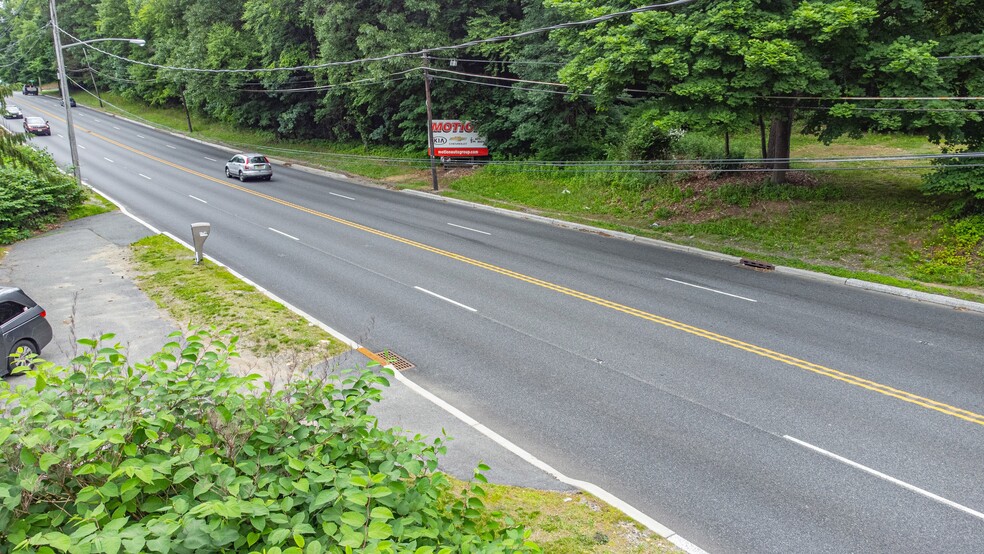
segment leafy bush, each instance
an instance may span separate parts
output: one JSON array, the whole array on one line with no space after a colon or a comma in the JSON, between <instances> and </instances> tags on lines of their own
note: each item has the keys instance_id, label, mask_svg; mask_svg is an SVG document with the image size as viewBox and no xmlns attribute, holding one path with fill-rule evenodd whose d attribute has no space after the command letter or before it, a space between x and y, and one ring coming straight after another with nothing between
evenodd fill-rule
<instances>
[{"instance_id":1,"label":"leafy bush","mask_svg":"<svg viewBox=\"0 0 984 554\"><path fill-rule=\"evenodd\" d=\"M45 169L40 174L27 167L5 164L0 169L0 213L0 244L6 244L28 237L32 231L40 229L56 220L58 216L66 210L81 204L85 198L85 193L71 178L57 172L54 162L49 155L26 147L17 147L28 151L23 154Z\"/></svg>"},{"instance_id":2,"label":"leafy bush","mask_svg":"<svg viewBox=\"0 0 984 554\"><path fill-rule=\"evenodd\" d=\"M6 412L0 423L0 535L6 542L0 550L32 552L264 552L274 554L317 554L323 552L411 553L539 551L522 530L483 506L481 486L474 482L464 497L451 495L447 478L434 470L443 445L378 427L366 408L378 399L387 379L370 371L295 376L276 387L254 375L237 377L228 370L237 340L226 335L202 332L168 344L144 364L130 364L117 347L102 347L95 341L78 341L88 348L67 369L44 363L34 372L36 386L12 392L7 384L0 385L0 397Z\"/></svg>"},{"instance_id":3,"label":"leafy bush","mask_svg":"<svg viewBox=\"0 0 984 554\"><path fill-rule=\"evenodd\" d=\"M609 155L614 159L633 160L654 160L667 159L675 142L685 135L683 131L660 119L661 113L657 110L648 109L643 111L636 116L627 118L627 125L621 140Z\"/></svg>"},{"instance_id":4,"label":"leafy bush","mask_svg":"<svg viewBox=\"0 0 984 554\"><path fill-rule=\"evenodd\" d=\"M760 183L751 185L737 184L727 184L719 187L713 192L713 196L728 204L747 208L757 201L790 201L794 200L809 201L828 201L843 198L843 190L829 185L815 187L786 184Z\"/></svg>"},{"instance_id":5,"label":"leafy bush","mask_svg":"<svg viewBox=\"0 0 984 554\"><path fill-rule=\"evenodd\" d=\"M975 158L948 158L935 160L933 164L939 167L924 177L923 191L928 195L941 196L950 199L951 209L955 212L979 212L984 211L984 167L979 166L979 160Z\"/></svg>"}]
</instances>

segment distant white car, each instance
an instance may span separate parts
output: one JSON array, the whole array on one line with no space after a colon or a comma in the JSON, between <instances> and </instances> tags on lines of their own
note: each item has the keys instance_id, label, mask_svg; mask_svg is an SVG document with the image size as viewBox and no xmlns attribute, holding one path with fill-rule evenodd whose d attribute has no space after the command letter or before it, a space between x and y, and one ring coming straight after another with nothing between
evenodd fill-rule
<instances>
[{"instance_id":1,"label":"distant white car","mask_svg":"<svg viewBox=\"0 0 984 554\"><path fill-rule=\"evenodd\" d=\"M20 119L24 117L22 112L19 107L12 105L7 105L6 110L4 114L4 118L9 119Z\"/></svg>"}]
</instances>

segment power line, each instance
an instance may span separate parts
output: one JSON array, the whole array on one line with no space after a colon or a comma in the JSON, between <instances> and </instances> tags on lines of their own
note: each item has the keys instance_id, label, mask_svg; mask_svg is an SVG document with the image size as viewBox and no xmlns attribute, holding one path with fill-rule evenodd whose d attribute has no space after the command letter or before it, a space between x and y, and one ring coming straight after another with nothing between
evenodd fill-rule
<instances>
[{"instance_id":1,"label":"power line","mask_svg":"<svg viewBox=\"0 0 984 554\"><path fill-rule=\"evenodd\" d=\"M501 64L524 65L539 65L562 66L568 65L566 63L560 62L537 61L529 60L489 60L462 58L453 58L431 57L432 60L465 62L476 63Z\"/></svg>"},{"instance_id":2,"label":"power line","mask_svg":"<svg viewBox=\"0 0 984 554\"><path fill-rule=\"evenodd\" d=\"M205 73L252 73L308 70L375 62L421 55L432 52L462 49L484 44L499 42L562 29L595 24L623 16L690 4L697 0L674 0L668 3L644 6L634 9L621 11L585 20L564 23L533 29L512 34L474 40L454 45L440 47L426 48L418 50L359 59L288 67L237 69L215 69L169 66L131 59L108 52L90 44L82 45L105 55L131 63L168 70ZM77 41L82 41L59 27L60 32Z\"/></svg>"},{"instance_id":3,"label":"power line","mask_svg":"<svg viewBox=\"0 0 984 554\"><path fill-rule=\"evenodd\" d=\"M576 93L552 90L539 89L509 85L490 83L484 83L450 77L435 75L431 76L436 79L460 82L481 86L504 88L514 90L534 92L559 95L568 96L575 96L587 98L592 98L596 95L585 93Z\"/></svg>"}]
</instances>

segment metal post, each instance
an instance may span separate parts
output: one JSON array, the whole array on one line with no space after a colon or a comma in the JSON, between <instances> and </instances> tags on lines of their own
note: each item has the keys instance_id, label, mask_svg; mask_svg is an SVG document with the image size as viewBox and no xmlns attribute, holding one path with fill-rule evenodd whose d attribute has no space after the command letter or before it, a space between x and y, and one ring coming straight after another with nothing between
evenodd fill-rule
<instances>
[{"instance_id":1,"label":"metal post","mask_svg":"<svg viewBox=\"0 0 984 554\"><path fill-rule=\"evenodd\" d=\"M53 30L54 46L58 66L59 80L59 85L63 102L66 110L66 122L68 129L68 135L74 175L78 184L82 186L82 181L73 121L63 55L56 10L55 0L49 0L50 13Z\"/></svg>"},{"instance_id":2,"label":"metal post","mask_svg":"<svg viewBox=\"0 0 984 554\"><path fill-rule=\"evenodd\" d=\"M94 77L94 74L88 59L87 55L87 51L83 47L83 52L86 63L89 70L90 76L93 86L95 92L98 100L100 108L104 107L101 98L96 81Z\"/></svg>"},{"instance_id":3,"label":"metal post","mask_svg":"<svg viewBox=\"0 0 984 554\"><path fill-rule=\"evenodd\" d=\"M438 183L437 176L433 130L433 122L430 87L430 78L428 70L429 64L426 51L423 55L423 70L425 86L425 101L427 114L428 148L429 152L433 187L433 191L438 191Z\"/></svg>"}]
</instances>

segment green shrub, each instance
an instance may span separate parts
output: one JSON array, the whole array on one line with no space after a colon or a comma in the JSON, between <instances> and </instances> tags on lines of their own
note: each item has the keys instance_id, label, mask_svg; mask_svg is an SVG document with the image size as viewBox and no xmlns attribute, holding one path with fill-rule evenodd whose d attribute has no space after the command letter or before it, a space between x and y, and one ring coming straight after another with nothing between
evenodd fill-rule
<instances>
[{"instance_id":1,"label":"green shrub","mask_svg":"<svg viewBox=\"0 0 984 554\"><path fill-rule=\"evenodd\" d=\"M980 278L975 275L984 271L984 216L979 215L964 218L944 224L935 238L927 243L927 254L924 258L916 255L913 260L917 262L914 278L960 286L973 285Z\"/></svg>"},{"instance_id":2,"label":"green shrub","mask_svg":"<svg viewBox=\"0 0 984 554\"><path fill-rule=\"evenodd\" d=\"M931 163L938 166L934 171L925 175L922 189L927 195L940 196L949 200L951 210L957 213L964 212L984 212L984 167L980 167L980 160L976 158L948 158L935 160Z\"/></svg>"},{"instance_id":3,"label":"green shrub","mask_svg":"<svg viewBox=\"0 0 984 554\"><path fill-rule=\"evenodd\" d=\"M40 363L34 388L0 386L0 399L6 407L0 426L0 531L4 551L41 552L258 552L292 554L331 552L494 552L539 551L523 530L483 506L484 490L474 482L463 497L451 494L447 477L435 471L442 441L430 443L379 427L366 410L389 382L370 371L296 375L275 387L256 376L236 376L229 371L228 360L234 353L236 338L202 332L168 344L144 364L130 364L117 347L102 347L94 341L78 341L89 349L65 368Z\"/></svg>"},{"instance_id":4,"label":"green shrub","mask_svg":"<svg viewBox=\"0 0 984 554\"><path fill-rule=\"evenodd\" d=\"M85 193L72 178L56 172L54 163L46 153L41 153L25 147L20 147L30 151L27 155L50 169L40 174L26 167L7 164L0 168L0 244L7 244L31 235L32 231L39 230L55 221L65 211L82 203L85 198Z\"/></svg>"}]
</instances>

